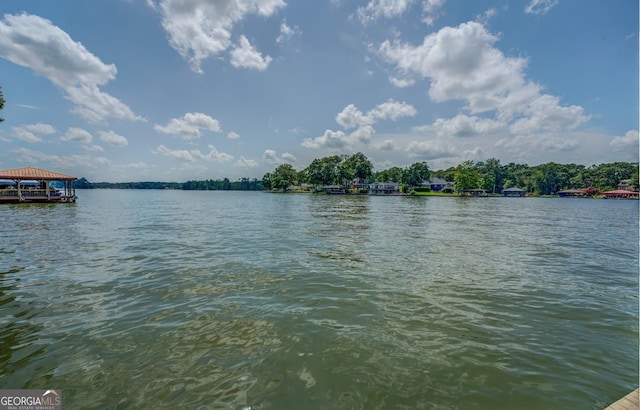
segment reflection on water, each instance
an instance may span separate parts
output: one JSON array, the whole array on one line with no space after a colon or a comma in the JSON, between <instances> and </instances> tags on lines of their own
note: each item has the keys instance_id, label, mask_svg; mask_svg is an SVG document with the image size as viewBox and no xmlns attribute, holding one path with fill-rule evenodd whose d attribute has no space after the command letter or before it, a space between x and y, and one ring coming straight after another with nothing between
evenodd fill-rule
<instances>
[{"instance_id":1,"label":"reflection on water","mask_svg":"<svg viewBox=\"0 0 640 410\"><path fill-rule=\"evenodd\" d=\"M638 376L638 202L632 201L485 198L481 199L301 195L225 192L137 191L82 191L77 205L0 207L5 222L0 229L0 388L62 388L65 405L71 408L403 408L602 408L635 387Z\"/></svg>"}]
</instances>

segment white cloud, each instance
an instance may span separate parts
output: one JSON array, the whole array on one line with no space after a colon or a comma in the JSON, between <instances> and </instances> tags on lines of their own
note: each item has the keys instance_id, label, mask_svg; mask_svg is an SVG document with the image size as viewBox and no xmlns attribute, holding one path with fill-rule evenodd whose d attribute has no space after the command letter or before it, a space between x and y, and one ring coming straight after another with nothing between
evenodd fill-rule
<instances>
[{"instance_id":1,"label":"white cloud","mask_svg":"<svg viewBox=\"0 0 640 410\"><path fill-rule=\"evenodd\" d=\"M191 152L195 157L200 158L206 160L212 160L221 162L233 160L233 156L218 151L214 145L208 145L210 152L206 154L202 154L199 150L191 150Z\"/></svg>"},{"instance_id":2,"label":"white cloud","mask_svg":"<svg viewBox=\"0 0 640 410\"><path fill-rule=\"evenodd\" d=\"M135 163L130 163L126 165L124 167L137 169L142 169L147 167L147 164L143 162L137 162Z\"/></svg>"},{"instance_id":3,"label":"white cloud","mask_svg":"<svg viewBox=\"0 0 640 410\"><path fill-rule=\"evenodd\" d=\"M445 27L425 38L422 45L416 47L396 42L384 41L379 48L379 53L390 63L394 64L401 78L410 78L416 76L420 78L430 78L431 82L429 95L434 101L439 102L459 99L466 100L472 113L476 113L496 109L499 103L510 90L525 86L522 72L527 60L519 58L508 58L492 45L499 39L485 30L484 26L476 22L466 22L457 27Z\"/></svg>"},{"instance_id":4,"label":"white cloud","mask_svg":"<svg viewBox=\"0 0 640 410\"><path fill-rule=\"evenodd\" d=\"M68 156L46 153L30 149L20 148L12 149L15 158L19 161L27 163L52 164L52 168L63 170L69 169L75 167L90 168L94 168L102 164L110 164L109 160L103 157L93 157L89 155L68 155Z\"/></svg>"},{"instance_id":5,"label":"white cloud","mask_svg":"<svg viewBox=\"0 0 640 410\"><path fill-rule=\"evenodd\" d=\"M338 131L326 130L323 135L315 138L307 138L302 141L302 146L307 148L318 149L322 148L336 150L351 150L358 143L368 143L376 132L370 125L364 125L359 127L351 133L347 134L342 131Z\"/></svg>"},{"instance_id":6,"label":"white cloud","mask_svg":"<svg viewBox=\"0 0 640 410\"><path fill-rule=\"evenodd\" d=\"M440 10L446 2L446 0L423 0L423 9L424 15L422 21L428 25L428 26L432 26L434 24L435 20L440 14Z\"/></svg>"},{"instance_id":7,"label":"white cloud","mask_svg":"<svg viewBox=\"0 0 640 410\"><path fill-rule=\"evenodd\" d=\"M358 7L357 14L360 21L364 24L374 21L380 17L389 18L395 17L400 15L407 11L413 2L413 0L372 0L364 7Z\"/></svg>"},{"instance_id":8,"label":"white cloud","mask_svg":"<svg viewBox=\"0 0 640 410\"><path fill-rule=\"evenodd\" d=\"M426 37L421 45L415 47L407 44L385 41L378 49L380 56L396 66L396 77L408 79L415 78L426 78L430 80L429 95L432 100L438 102L461 100L466 102L465 109L473 114L494 112L496 120L481 119L464 115L448 120L440 120L433 125L459 136L486 133L499 130L503 125L511 125L511 130L514 134L572 130L588 121L589 117L580 106L561 106L558 97L542 93L542 87L525 79L524 72L527 63L525 59L506 56L493 45L499 38L488 32L483 25L477 22L467 22L455 27L446 27Z\"/></svg>"},{"instance_id":9,"label":"white cloud","mask_svg":"<svg viewBox=\"0 0 640 410\"><path fill-rule=\"evenodd\" d=\"M357 141L358 142L366 144L371 141L371 140L375 134L375 130L372 126L368 125L364 125L359 127L354 131L348 135L348 143L349 141L348 147L352 146L352 143Z\"/></svg>"},{"instance_id":10,"label":"white cloud","mask_svg":"<svg viewBox=\"0 0 640 410\"><path fill-rule=\"evenodd\" d=\"M531 14L545 14L552 8L560 2L557 0L531 0L529 4L525 8L524 12Z\"/></svg>"},{"instance_id":11,"label":"white cloud","mask_svg":"<svg viewBox=\"0 0 640 410\"><path fill-rule=\"evenodd\" d=\"M270 56L262 57L262 54L257 51L249 42L245 36L240 36L240 44L235 47L231 52L231 58L230 62L234 67L243 68L251 68L259 71L263 71L267 69L272 59Z\"/></svg>"},{"instance_id":12,"label":"white cloud","mask_svg":"<svg viewBox=\"0 0 640 410\"><path fill-rule=\"evenodd\" d=\"M289 163L293 163L297 162L297 158L294 155L287 152L286 152L282 154L281 157L284 161Z\"/></svg>"},{"instance_id":13,"label":"white cloud","mask_svg":"<svg viewBox=\"0 0 640 410\"><path fill-rule=\"evenodd\" d=\"M336 115L336 122L345 129L351 129L363 124L370 124L374 121L365 115L352 104L348 104L340 113Z\"/></svg>"},{"instance_id":14,"label":"white cloud","mask_svg":"<svg viewBox=\"0 0 640 410\"><path fill-rule=\"evenodd\" d=\"M394 76L390 76L389 79L390 83L399 88L405 88L411 86L415 84L415 80L408 78L399 78Z\"/></svg>"},{"instance_id":15,"label":"white cloud","mask_svg":"<svg viewBox=\"0 0 640 410\"><path fill-rule=\"evenodd\" d=\"M209 145L210 152L203 154L199 149L187 150L172 150L160 144L155 150L152 150L152 153L158 154L189 162L195 162L200 159L210 161L217 161L222 162L232 160L234 157L228 154L219 152L213 145Z\"/></svg>"},{"instance_id":16,"label":"white cloud","mask_svg":"<svg viewBox=\"0 0 640 410\"><path fill-rule=\"evenodd\" d=\"M297 162L297 158L293 155L289 153L283 153L279 158L275 150L267 149L263 155L263 159L270 163L283 163L281 162L293 163Z\"/></svg>"},{"instance_id":17,"label":"white cloud","mask_svg":"<svg viewBox=\"0 0 640 410\"><path fill-rule=\"evenodd\" d=\"M277 43L282 43L288 40L297 34L301 34L301 29L297 26L292 27L288 26L285 18L282 22L280 26L280 33L276 40Z\"/></svg>"},{"instance_id":18,"label":"white cloud","mask_svg":"<svg viewBox=\"0 0 640 410\"><path fill-rule=\"evenodd\" d=\"M520 155L543 152L552 153L573 151L579 149L581 145L585 145L585 142L590 138L582 136L582 143L579 142L576 135L571 134L560 136L546 135L542 134L533 138L527 135L519 135L511 138L507 138L499 140L495 143L495 147L502 148L507 148L512 153Z\"/></svg>"},{"instance_id":19,"label":"white cloud","mask_svg":"<svg viewBox=\"0 0 640 410\"><path fill-rule=\"evenodd\" d=\"M12 129L16 138L26 142L42 142L42 135L49 135L55 133L56 131L54 127L48 124L40 123L25 125L18 127L13 127Z\"/></svg>"},{"instance_id":20,"label":"white cloud","mask_svg":"<svg viewBox=\"0 0 640 410\"><path fill-rule=\"evenodd\" d=\"M406 103L391 100L378 105L368 112L365 115L352 104L345 107L342 112L336 115L336 122L345 129L349 129L361 126L371 125L375 123L379 120L383 120L390 119L394 121L401 117L409 116L413 116L417 113L414 107Z\"/></svg>"},{"instance_id":21,"label":"white cloud","mask_svg":"<svg viewBox=\"0 0 640 410\"><path fill-rule=\"evenodd\" d=\"M110 145L117 147L123 147L128 145L128 141L124 136L119 135L112 131L98 131L101 140Z\"/></svg>"},{"instance_id":22,"label":"white cloud","mask_svg":"<svg viewBox=\"0 0 640 410\"><path fill-rule=\"evenodd\" d=\"M258 162L254 160L250 159L247 159L242 156L236 162L236 166L244 168L254 168L259 166Z\"/></svg>"},{"instance_id":23,"label":"white cloud","mask_svg":"<svg viewBox=\"0 0 640 410\"><path fill-rule=\"evenodd\" d=\"M576 140L559 138L550 138L542 138L537 141L534 146L545 151L572 151L578 147L578 143Z\"/></svg>"},{"instance_id":24,"label":"white cloud","mask_svg":"<svg viewBox=\"0 0 640 410\"><path fill-rule=\"evenodd\" d=\"M187 113L181 118L173 118L166 126L154 125L155 130L166 134L178 136L184 140L189 140L196 139L201 137L201 130L206 130L216 132L221 132L220 124L217 120L203 113Z\"/></svg>"},{"instance_id":25,"label":"white cloud","mask_svg":"<svg viewBox=\"0 0 640 410\"><path fill-rule=\"evenodd\" d=\"M152 150L153 153L157 153L161 155L170 157L184 161L195 162L196 160L191 154L188 150L171 150L164 146L165 145L161 145L156 148L156 150Z\"/></svg>"},{"instance_id":26,"label":"white cloud","mask_svg":"<svg viewBox=\"0 0 640 410\"><path fill-rule=\"evenodd\" d=\"M282 0L228 0L220 1L198 0L160 0L158 8L162 15L162 24L169 36L169 43L183 58L187 60L191 69L196 72L202 73L201 65L202 61L210 57L218 55L228 49L231 45L232 30L235 25L249 15L254 14L267 17L273 15L281 8L285 7L286 3Z\"/></svg>"},{"instance_id":27,"label":"white cloud","mask_svg":"<svg viewBox=\"0 0 640 410\"><path fill-rule=\"evenodd\" d=\"M103 85L116 77L117 70L114 64L106 65L97 57L90 52L80 43L75 41L65 32L51 22L36 15L21 14L19 15L5 15L4 20L0 22L0 55L16 64L30 68L63 88L71 87L81 84L90 84Z\"/></svg>"},{"instance_id":28,"label":"white cloud","mask_svg":"<svg viewBox=\"0 0 640 410\"><path fill-rule=\"evenodd\" d=\"M366 24L381 18L392 18L397 17L407 12L418 0L370 0L366 6L362 7L358 7L356 14L361 23ZM422 21L428 25L432 25L440 13L440 9L444 6L447 0L422 0L422 10L423 12Z\"/></svg>"},{"instance_id":29,"label":"white cloud","mask_svg":"<svg viewBox=\"0 0 640 410\"><path fill-rule=\"evenodd\" d=\"M94 152L104 152L104 150L101 146L97 145L84 145L83 148L84 150Z\"/></svg>"},{"instance_id":30,"label":"white cloud","mask_svg":"<svg viewBox=\"0 0 640 410\"><path fill-rule=\"evenodd\" d=\"M481 118L474 116L467 116L461 114L449 119L444 119L440 118L435 121L432 127L437 135L441 137L471 137L488 134L496 133L504 128L505 124L496 120Z\"/></svg>"},{"instance_id":31,"label":"white cloud","mask_svg":"<svg viewBox=\"0 0 640 410\"><path fill-rule=\"evenodd\" d=\"M116 98L99 90L95 84L82 84L74 87L66 89L68 95L65 97L77 105L70 111L81 116L91 123L98 123L102 122L107 118L115 118L145 121L142 117L138 116L131 111L131 109Z\"/></svg>"},{"instance_id":32,"label":"white cloud","mask_svg":"<svg viewBox=\"0 0 640 410\"><path fill-rule=\"evenodd\" d=\"M35 123L37 124L32 124L24 126L25 129L31 132L32 132L43 135L49 135L55 133L56 131L54 127L48 124L40 123Z\"/></svg>"},{"instance_id":33,"label":"white cloud","mask_svg":"<svg viewBox=\"0 0 640 410\"><path fill-rule=\"evenodd\" d=\"M619 151L623 151L632 150L638 153L639 145L639 134L638 130L628 130L624 136L619 136L612 139L609 144L614 150Z\"/></svg>"},{"instance_id":34,"label":"white cloud","mask_svg":"<svg viewBox=\"0 0 640 410\"><path fill-rule=\"evenodd\" d=\"M315 138L307 138L303 140L302 145L303 147L315 149L323 148L334 149L344 149L350 147L350 142L348 137L343 131L338 131L326 130L323 135Z\"/></svg>"},{"instance_id":35,"label":"white cloud","mask_svg":"<svg viewBox=\"0 0 640 410\"><path fill-rule=\"evenodd\" d=\"M262 158L271 163L276 163L277 161L277 154L275 150L267 149L264 153Z\"/></svg>"},{"instance_id":36,"label":"white cloud","mask_svg":"<svg viewBox=\"0 0 640 410\"><path fill-rule=\"evenodd\" d=\"M387 139L378 144L376 147L378 150L387 151L392 151L396 149L394 140L390 139Z\"/></svg>"},{"instance_id":37,"label":"white cloud","mask_svg":"<svg viewBox=\"0 0 640 410\"><path fill-rule=\"evenodd\" d=\"M61 138L62 141L67 141L74 142L82 144L91 144L93 140L92 135L87 131L83 129L74 127L70 127L66 132Z\"/></svg>"},{"instance_id":38,"label":"white cloud","mask_svg":"<svg viewBox=\"0 0 640 410\"><path fill-rule=\"evenodd\" d=\"M103 157L94 157L92 160L96 166L97 165L104 166L109 165L113 162L107 158Z\"/></svg>"},{"instance_id":39,"label":"white cloud","mask_svg":"<svg viewBox=\"0 0 640 410\"><path fill-rule=\"evenodd\" d=\"M486 157L485 153L480 147L476 147L472 149L463 150L461 157L465 159L471 159L478 160L482 159Z\"/></svg>"},{"instance_id":40,"label":"white cloud","mask_svg":"<svg viewBox=\"0 0 640 410\"><path fill-rule=\"evenodd\" d=\"M355 130L348 134L342 131L338 131L326 130L323 135L315 138L306 138L302 143L303 147L317 149L321 148L334 149L349 149L353 148L355 144L360 143L365 144L369 143L375 134L375 129L371 126L380 120L396 120L401 117L413 116L417 113L414 107L406 103L390 100L386 102L378 105L366 113L362 113L355 105L351 104L345 107L340 113L336 115L336 122L346 130L355 128Z\"/></svg>"},{"instance_id":41,"label":"white cloud","mask_svg":"<svg viewBox=\"0 0 640 410\"><path fill-rule=\"evenodd\" d=\"M4 20L0 21L0 56L18 65L30 68L38 74L48 79L67 94L66 98L77 105L72 111L92 122L101 122L110 117L131 120L145 120L132 112L129 107L114 97L100 91L98 87L114 79L117 72L116 66L112 64L107 65L89 51L80 43L75 41L65 32L50 21L34 15L21 14L19 15L5 15Z\"/></svg>"},{"instance_id":42,"label":"white cloud","mask_svg":"<svg viewBox=\"0 0 640 410\"><path fill-rule=\"evenodd\" d=\"M227 136L228 139L239 139L240 137L240 135L235 132L232 131L228 133Z\"/></svg>"},{"instance_id":43,"label":"white cloud","mask_svg":"<svg viewBox=\"0 0 640 410\"><path fill-rule=\"evenodd\" d=\"M426 160L447 157L451 157L457 155L457 150L451 145L440 139L429 139L431 140L417 141L411 141L408 145L406 150L411 158L420 158Z\"/></svg>"},{"instance_id":44,"label":"white cloud","mask_svg":"<svg viewBox=\"0 0 640 410\"><path fill-rule=\"evenodd\" d=\"M486 25L489 21L492 18L498 14L497 10L494 8L490 8L480 15L477 15L475 20L481 24Z\"/></svg>"},{"instance_id":45,"label":"white cloud","mask_svg":"<svg viewBox=\"0 0 640 410\"><path fill-rule=\"evenodd\" d=\"M387 101L387 102L380 104L366 114L368 117L374 120L384 120L389 119L395 121L401 117L407 117L414 116L417 112L415 108L409 104L402 102L396 102L392 100Z\"/></svg>"},{"instance_id":46,"label":"white cloud","mask_svg":"<svg viewBox=\"0 0 640 410\"><path fill-rule=\"evenodd\" d=\"M33 143L42 141L41 137L21 127L14 127L13 132L16 138L23 141Z\"/></svg>"},{"instance_id":47,"label":"white cloud","mask_svg":"<svg viewBox=\"0 0 640 410\"><path fill-rule=\"evenodd\" d=\"M568 130L572 130L589 120L589 116L585 115L582 107L576 106L563 107L559 106L559 98L548 95L542 95L531 103L524 112L525 117L515 121L511 127L512 134L532 134L540 132L556 132Z\"/></svg>"}]
</instances>

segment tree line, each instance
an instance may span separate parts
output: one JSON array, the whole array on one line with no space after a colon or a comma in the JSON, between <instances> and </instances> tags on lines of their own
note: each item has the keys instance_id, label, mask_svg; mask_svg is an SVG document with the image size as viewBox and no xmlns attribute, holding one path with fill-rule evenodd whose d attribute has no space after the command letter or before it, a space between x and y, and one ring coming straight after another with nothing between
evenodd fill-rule
<instances>
[{"instance_id":1,"label":"tree line","mask_svg":"<svg viewBox=\"0 0 640 410\"><path fill-rule=\"evenodd\" d=\"M116 183L102 182L92 183L83 177L74 182L75 188L80 189L165 189L188 190L230 190L253 191L260 191L265 189L257 178L241 178L236 181L231 181L227 178L219 179L215 180L211 179L207 180L192 180L184 182L153 182L149 181L141 182L128 182Z\"/></svg>"},{"instance_id":2,"label":"tree line","mask_svg":"<svg viewBox=\"0 0 640 410\"><path fill-rule=\"evenodd\" d=\"M483 189L492 193L501 193L503 189L518 187L533 195L550 195L565 189L578 189L589 188L595 191L615 190L621 180L630 180L629 184L633 189L638 190L638 163L618 162L587 166L576 164L560 164L552 162L531 167L526 164L501 164L499 159L493 158L477 162L469 160L447 169L431 170L426 162L417 162L407 167L394 167L376 172L368 158L362 152L352 155L337 155L316 159L306 168L297 171L289 164L282 164L264 175L261 182L264 188L286 191L289 187L303 184L316 185L344 185L351 181L357 180L373 182L397 182L410 189L422 187L424 182L435 176L454 184L456 191L461 192L466 189Z\"/></svg>"},{"instance_id":3,"label":"tree line","mask_svg":"<svg viewBox=\"0 0 640 410\"><path fill-rule=\"evenodd\" d=\"M535 166L514 163L502 164L496 157L477 162L469 160L447 169L431 170L426 162L417 162L406 167L393 167L376 172L371 162L362 152L352 155L335 155L313 160L309 166L299 171L295 170L291 164L282 164L276 167L274 171L266 173L261 180L254 178L241 178L236 181L231 181L227 178L220 179L194 180L183 182L135 182L113 183L104 182L92 183L82 177L74 183L77 189L105 188L118 189L155 189L260 191L265 189L286 191L292 186L307 184L314 186L333 185L343 185L355 180L363 182L396 182L403 185L406 189L421 189L423 182L435 177L454 183L456 191L460 192L466 189L483 189L492 193L501 193L503 189L518 187L533 195L551 195L565 189L580 189L589 188L594 191L604 191L616 189L621 180L630 180L629 184L632 189L638 190L638 163L618 162L587 166L576 164L560 164L552 162Z\"/></svg>"}]
</instances>

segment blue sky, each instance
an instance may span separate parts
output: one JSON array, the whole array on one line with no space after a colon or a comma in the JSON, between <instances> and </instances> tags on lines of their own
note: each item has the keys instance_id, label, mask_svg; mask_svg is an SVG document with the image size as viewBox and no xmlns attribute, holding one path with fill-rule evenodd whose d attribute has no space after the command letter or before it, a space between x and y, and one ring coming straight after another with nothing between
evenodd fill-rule
<instances>
[{"instance_id":1,"label":"blue sky","mask_svg":"<svg viewBox=\"0 0 640 410\"><path fill-rule=\"evenodd\" d=\"M0 8L0 82L6 102L0 125L0 169L34 166L99 181L184 181L194 179L260 177L284 162L301 171L316 157L363 152L379 170L426 160L431 169L444 169L469 159L499 158L503 164L514 162L535 165L552 161L588 165L619 161L638 161L638 0L368 0L289 1L285 0L181 0L41 1L4 0Z\"/></svg>"}]
</instances>

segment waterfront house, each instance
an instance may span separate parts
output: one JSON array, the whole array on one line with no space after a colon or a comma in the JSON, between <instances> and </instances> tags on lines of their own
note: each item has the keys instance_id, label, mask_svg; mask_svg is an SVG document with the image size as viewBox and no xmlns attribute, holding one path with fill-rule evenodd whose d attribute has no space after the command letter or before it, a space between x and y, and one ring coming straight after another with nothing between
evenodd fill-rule
<instances>
[{"instance_id":1,"label":"waterfront house","mask_svg":"<svg viewBox=\"0 0 640 410\"><path fill-rule=\"evenodd\" d=\"M447 181L439 177L432 177L430 180L423 184L424 185L425 185L431 189L431 191L438 192L442 190L445 186L447 183Z\"/></svg>"},{"instance_id":2,"label":"waterfront house","mask_svg":"<svg viewBox=\"0 0 640 410\"><path fill-rule=\"evenodd\" d=\"M75 190L73 183L77 178L72 176L33 167L25 167L16 169L0 170L0 203L57 202L75 202L77 198L75 194Z\"/></svg>"},{"instance_id":3,"label":"waterfront house","mask_svg":"<svg viewBox=\"0 0 640 410\"><path fill-rule=\"evenodd\" d=\"M630 184L631 180L629 179L622 179L624 180L620 180L617 187L618 190L624 190L631 191L633 187Z\"/></svg>"},{"instance_id":4,"label":"waterfront house","mask_svg":"<svg viewBox=\"0 0 640 410\"><path fill-rule=\"evenodd\" d=\"M422 185L429 187L431 191L438 192L442 192L444 193L449 192L453 192L453 183L445 180L439 177L433 177Z\"/></svg>"},{"instance_id":5,"label":"waterfront house","mask_svg":"<svg viewBox=\"0 0 640 410\"><path fill-rule=\"evenodd\" d=\"M352 192L359 193L365 192L368 190L370 182L368 180L359 178L354 178L350 183L350 188Z\"/></svg>"},{"instance_id":6,"label":"waterfront house","mask_svg":"<svg viewBox=\"0 0 640 410\"><path fill-rule=\"evenodd\" d=\"M510 187L512 188L503 189L502 192L505 197L524 197L526 193L526 191L520 188L516 187Z\"/></svg>"},{"instance_id":7,"label":"waterfront house","mask_svg":"<svg viewBox=\"0 0 640 410\"><path fill-rule=\"evenodd\" d=\"M395 195L399 194L399 183L395 182L385 182L383 183L378 182L369 184L369 195Z\"/></svg>"}]
</instances>

